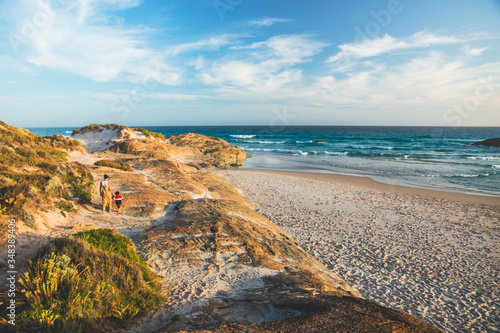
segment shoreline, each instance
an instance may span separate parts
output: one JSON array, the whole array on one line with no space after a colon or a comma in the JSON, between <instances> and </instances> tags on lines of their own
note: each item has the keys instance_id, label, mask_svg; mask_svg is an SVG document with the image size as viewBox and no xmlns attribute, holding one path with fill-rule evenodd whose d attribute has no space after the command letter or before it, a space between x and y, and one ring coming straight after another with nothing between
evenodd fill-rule
<instances>
[{"instance_id":1,"label":"shoreline","mask_svg":"<svg viewBox=\"0 0 500 333\"><path fill-rule=\"evenodd\" d=\"M387 184L373 179L368 176L356 175L346 175L331 173L325 173L302 171L274 170L270 169L251 169L241 168L236 170L242 170L252 172L263 172L316 180L335 184L357 186L369 189L381 191L393 191L401 193L424 196L429 198L464 202L467 203L482 204L494 206L500 206L500 196L494 196L471 193L463 193L408 186Z\"/></svg>"}]
</instances>

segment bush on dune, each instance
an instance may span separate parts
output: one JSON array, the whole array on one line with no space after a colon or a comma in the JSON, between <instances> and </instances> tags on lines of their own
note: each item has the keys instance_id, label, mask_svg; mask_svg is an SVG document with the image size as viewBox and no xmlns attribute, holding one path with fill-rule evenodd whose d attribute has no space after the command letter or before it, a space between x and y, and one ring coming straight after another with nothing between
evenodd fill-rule
<instances>
[{"instance_id":1,"label":"bush on dune","mask_svg":"<svg viewBox=\"0 0 500 333\"><path fill-rule=\"evenodd\" d=\"M165 139L165 136L162 134L154 132L148 131L147 129L143 128L136 128L135 130L139 131L141 133L147 138L153 137L159 139Z\"/></svg>"},{"instance_id":2,"label":"bush on dune","mask_svg":"<svg viewBox=\"0 0 500 333\"><path fill-rule=\"evenodd\" d=\"M108 332L131 325L143 315L166 302L156 276L139 257L131 240L109 229L101 229L77 234L72 237L56 239L43 248L30 263L28 270L20 281L22 288L22 299L21 312L16 322L16 331L45 332Z\"/></svg>"},{"instance_id":3,"label":"bush on dune","mask_svg":"<svg viewBox=\"0 0 500 333\"><path fill-rule=\"evenodd\" d=\"M125 126L116 124L91 124L79 129L74 129L72 135L79 134L84 134L90 132L101 131L109 129L110 130L120 130L124 128L125 128Z\"/></svg>"}]
</instances>

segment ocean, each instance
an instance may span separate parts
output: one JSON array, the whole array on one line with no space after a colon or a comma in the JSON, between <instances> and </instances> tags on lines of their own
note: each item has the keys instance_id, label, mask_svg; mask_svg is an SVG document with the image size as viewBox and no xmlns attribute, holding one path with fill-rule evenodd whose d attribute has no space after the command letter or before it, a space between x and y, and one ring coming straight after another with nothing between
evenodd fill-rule
<instances>
[{"instance_id":1,"label":"ocean","mask_svg":"<svg viewBox=\"0 0 500 333\"><path fill-rule=\"evenodd\" d=\"M367 176L383 183L449 191L453 192L500 196L500 148L472 146L474 142L490 138L500 137L500 127L368 127L346 126L295 126L291 127L269 126L229 126L227 127L145 127L146 129L166 135L172 135L193 132L221 138L243 149L253 157L246 160L242 167L247 168L330 173ZM32 132L41 136L54 134L70 136L74 128L28 128Z\"/></svg>"}]
</instances>

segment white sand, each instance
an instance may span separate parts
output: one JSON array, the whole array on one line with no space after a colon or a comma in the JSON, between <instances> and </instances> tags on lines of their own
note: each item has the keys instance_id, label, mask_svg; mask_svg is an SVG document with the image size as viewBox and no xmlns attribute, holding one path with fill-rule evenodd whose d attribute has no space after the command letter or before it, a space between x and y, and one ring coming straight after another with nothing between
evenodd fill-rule
<instances>
[{"instance_id":1,"label":"white sand","mask_svg":"<svg viewBox=\"0 0 500 333\"><path fill-rule=\"evenodd\" d=\"M424 195L405 193L399 188L388 186L366 186L353 185L356 181L346 182L324 181L299 177L288 174L246 170L228 170L221 172L243 189L246 197L260 204L259 212L284 229L307 251L314 255L348 283L359 290L364 297L389 307L407 312L431 323L448 332L500 332L500 207L498 198L484 198L485 204L476 203L482 198L460 196L455 201L436 198L435 192L420 191Z\"/></svg>"},{"instance_id":2,"label":"white sand","mask_svg":"<svg viewBox=\"0 0 500 333\"><path fill-rule=\"evenodd\" d=\"M123 135L128 132L128 138L132 139L137 138L143 139L146 138L141 132L126 128L128 129L103 129L99 131L90 131L86 133L80 134L80 133L72 135L71 139L77 140L89 151L103 151L110 147L114 144L122 140L119 134Z\"/></svg>"}]
</instances>

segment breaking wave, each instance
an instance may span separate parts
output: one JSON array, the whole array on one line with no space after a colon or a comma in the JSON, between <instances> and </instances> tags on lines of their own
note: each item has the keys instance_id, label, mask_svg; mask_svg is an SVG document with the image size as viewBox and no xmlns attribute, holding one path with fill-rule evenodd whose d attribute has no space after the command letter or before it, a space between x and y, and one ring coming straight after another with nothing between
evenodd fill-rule
<instances>
[{"instance_id":1,"label":"breaking wave","mask_svg":"<svg viewBox=\"0 0 500 333\"><path fill-rule=\"evenodd\" d=\"M256 135L230 135L230 137L235 138L244 139L248 139L256 137Z\"/></svg>"}]
</instances>

